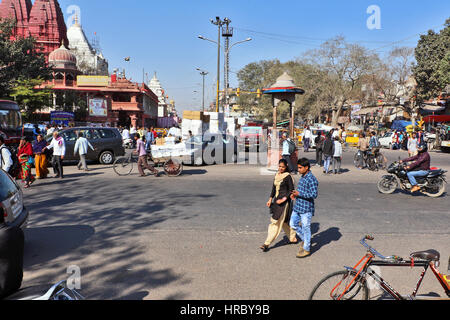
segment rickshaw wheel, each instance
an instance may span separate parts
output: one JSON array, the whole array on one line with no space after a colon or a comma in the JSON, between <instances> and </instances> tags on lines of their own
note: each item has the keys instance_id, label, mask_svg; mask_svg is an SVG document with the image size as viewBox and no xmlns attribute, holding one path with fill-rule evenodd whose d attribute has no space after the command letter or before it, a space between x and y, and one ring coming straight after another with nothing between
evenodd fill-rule
<instances>
[{"instance_id":1,"label":"rickshaw wheel","mask_svg":"<svg viewBox=\"0 0 450 320\"><path fill-rule=\"evenodd\" d=\"M178 161L173 159L168 159L164 164L164 170L166 174L170 177L175 177L180 175L183 169L183 167L182 163Z\"/></svg>"}]
</instances>

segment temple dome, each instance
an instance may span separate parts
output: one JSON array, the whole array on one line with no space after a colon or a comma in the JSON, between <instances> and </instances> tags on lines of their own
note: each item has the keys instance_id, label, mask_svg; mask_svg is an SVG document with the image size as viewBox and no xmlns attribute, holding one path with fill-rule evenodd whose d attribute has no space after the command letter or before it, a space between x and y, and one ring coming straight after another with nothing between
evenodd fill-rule
<instances>
[{"instance_id":1,"label":"temple dome","mask_svg":"<svg viewBox=\"0 0 450 320\"><path fill-rule=\"evenodd\" d=\"M50 53L49 58L49 65L56 68L71 69L76 69L76 65L77 61L76 55L69 50L62 43L61 47Z\"/></svg>"}]
</instances>

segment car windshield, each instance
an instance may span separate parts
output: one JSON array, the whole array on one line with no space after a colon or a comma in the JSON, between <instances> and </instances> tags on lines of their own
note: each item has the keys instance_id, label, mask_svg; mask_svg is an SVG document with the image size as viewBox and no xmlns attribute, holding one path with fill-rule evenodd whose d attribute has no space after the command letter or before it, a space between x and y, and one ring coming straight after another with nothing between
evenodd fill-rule
<instances>
[{"instance_id":1,"label":"car windshield","mask_svg":"<svg viewBox=\"0 0 450 320\"><path fill-rule=\"evenodd\" d=\"M0 200L1 202L9 198L16 193L18 189L16 185L9 177L6 173L0 170Z\"/></svg>"},{"instance_id":2,"label":"car windshield","mask_svg":"<svg viewBox=\"0 0 450 320\"><path fill-rule=\"evenodd\" d=\"M0 108L0 125L2 130L6 131L13 130L18 130L16 129L22 126L22 124L21 117L19 111L13 110L1 110Z\"/></svg>"}]
</instances>

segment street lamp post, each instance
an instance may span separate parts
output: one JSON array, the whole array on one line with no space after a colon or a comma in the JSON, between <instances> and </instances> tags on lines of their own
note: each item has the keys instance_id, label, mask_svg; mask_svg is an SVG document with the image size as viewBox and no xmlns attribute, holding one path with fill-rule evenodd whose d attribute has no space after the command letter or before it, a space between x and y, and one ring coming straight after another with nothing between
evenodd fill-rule
<instances>
[{"instance_id":1,"label":"street lamp post","mask_svg":"<svg viewBox=\"0 0 450 320\"><path fill-rule=\"evenodd\" d=\"M217 87L216 108L216 112L219 112L219 95L220 89L219 91L220 75L220 51L218 55L219 56L218 63L218 68ZM237 42L233 44L224 50L224 53L226 61L229 61L229 53L232 47L238 44L250 41L252 40L251 38L247 38L247 39L240 41ZM229 69L225 63L226 82L225 85L224 93L226 97L228 93L228 85L229 87L228 81L229 77L228 76ZM198 37L199 39L209 41L218 45L218 46L220 50L220 36L219 38L219 42L203 37L205 36L199 35Z\"/></svg>"},{"instance_id":2,"label":"street lamp post","mask_svg":"<svg viewBox=\"0 0 450 320\"><path fill-rule=\"evenodd\" d=\"M232 47L238 44L250 41L253 39L251 38L247 38L247 39L240 41L237 42L228 47L225 51L225 57L226 61L225 66L225 71L226 75L225 79L225 96L227 108L229 105L229 98L228 94L229 82L229 54Z\"/></svg>"},{"instance_id":3,"label":"street lamp post","mask_svg":"<svg viewBox=\"0 0 450 320\"><path fill-rule=\"evenodd\" d=\"M209 73L207 72L202 70L198 68L196 69L201 72L199 73L202 75L203 79L203 83L202 100L202 110L204 113L205 109L204 103L205 101L205 76Z\"/></svg>"},{"instance_id":4,"label":"street lamp post","mask_svg":"<svg viewBox=\"0 0 450 320\"><path fill-rule=\"evenodd\" d=\"M220 46L221 28L224 23L220 18L221 17L216 17L215 21L211 19L211 23L217 26L218 26L218 40L217 42L218 46L217 65L217 85L216 104L216 112L219 112L219 102L220 82L220 50L221 52Z\"/></svg>"}]
</instances>

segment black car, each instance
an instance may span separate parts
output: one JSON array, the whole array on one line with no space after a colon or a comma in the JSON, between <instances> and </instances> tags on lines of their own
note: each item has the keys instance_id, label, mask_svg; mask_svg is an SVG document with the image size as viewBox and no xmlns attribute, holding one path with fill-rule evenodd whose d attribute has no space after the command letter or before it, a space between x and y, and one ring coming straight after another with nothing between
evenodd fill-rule
<instances>
[{"instance_id":1,"label":"black car","mask_svg":"<svg viewBox=\"0 0 450 320\"><path fill-rule=\"evenodd\" d=\"M122 137L117 128L95 127L74 127L76 128L65 129L60 131L60 135L64 138L66 149L64 160L71 161L79 161L79 155L74 155L74 147L80 131L83 135L91 144L95 148L95 152L89 147L87 152L86 159L100 162L102 164L113 164L116 157L125 156L125 151L123 144ZM45 138L49 144L52 141L53 137L50 135Z\"/></svg>"},{"instance_id":2,"label":"black car","mask_svg":"<svg viewBox=\"0 0 450 320\"><path fill-rule=\"evenodd\" d=\"M21 189L14 179L12 179L10 175L4 171L0 169L0 230L7 228L18 227L22 229L26 228L28 221L29 213L23 202L23 194Z\"/></svg>"}]
</instances>

